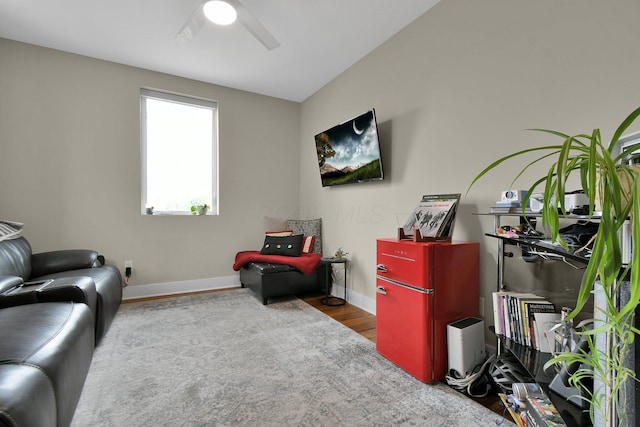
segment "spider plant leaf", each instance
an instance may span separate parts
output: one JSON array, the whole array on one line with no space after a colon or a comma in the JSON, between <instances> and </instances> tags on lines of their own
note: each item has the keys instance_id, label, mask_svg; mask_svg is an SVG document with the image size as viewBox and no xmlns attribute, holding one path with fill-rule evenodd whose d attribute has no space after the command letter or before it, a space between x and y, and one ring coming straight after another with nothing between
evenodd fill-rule
<instances>
[{"instance_id":1,"label":"spider plant leaf","mask_svg":"<svg viewBox=\"0 0 640 427\"><path fill-rule=\"evenodd\" d=\"M588 215L587 220L591 220L595 207L595 200L597 195L596 180L591 184L590 156L589 161L585 162L583 161L580 165L580 179L582 187L589 200L589 204Z\"/></svg>"},{"instance_id":2,"label":"spider plant leaf","mask_svg":"<svg viewBox=\"0 0 640 427\"><path fill-rule=\"evenodd\" d=\"M555 191L560 207L563 213L566 214L565 208L564 197L566 190L565 191L566 168L568 164L569 155L571 147L573 141L573 137L568 137L564 142L561 150L560 151L556 165L556 175L557 185Z\"/></svg>"},{"instance_id":3,"label":"spider plant leaf","mask_svg":"<svg viewBox=\"0 0 640 427\"><path fill-rule=\"evenodd\" d=\"M621 213L623 203L622 196L625 192L621 183L619 175L616 171L620 170L619 166L615 162L611 156L603 156L602 160L603 162L602 168L607 171L612 171L607 173L605 190L611 199L612 204L610 208L617 214Z\"/></svg>"},{"instance_id":4,"label":"spider plant leaf","mask_svg":"<svg viewBox=\"0 0 640 427\"><path fill-rule=\"evenodd\" d=\"M515 177L512 181L512 186L526 171L528 169L535 164L544 160L552 156L556 155L559 151L553 151L553 152L545 154L545 155L534 160L527 164Z\"/></svg>"},{"instance_id":5,"label":"spider plant leaf","mask_svg":"<svg viewBox=\"0 0 640 427\"><path fill-rule=\"evenodd\" d=\"M586 186L583 185L588 195L589 201L589 212L591 213L593 208L595 204L597 189L597 149L598 145L596 140L592 139L589 149L586 178Z\"/></svg>"},{"instance_id":6,"label":"spider plant leaf","mask_svg":"<svg viewBox=\"0 0 640 427\"><path fill-rule=\"evenodd\" d=\"M540 128L529 128L531 129L526 129L530 131L531 131L547 133L558 136L564 140L570 137L568 135L558 131Z\"/></svg>"},{"instance_id":7,"label":"spider plant leaf","mask_svg":"<svg viewBox=\"0 0 640 427\"><path fill-rule=\"evenodd\" d=\"M621 309L621 314L627 314L634 311L640 300L640 274L638 266L640 266L640 250L634 250L632 253L632 257L631 264L637 267L631 269L630 284L630 295L629 302ZM634 214L631 217L631 226L632 242L640 242L640 198L638 197L640 189L640 176L636 173L634 173L634 177L632 191L630 198L630 204L633 204L633 210Z\"/></svg>"},{"instance_id":8,"label":"spider plant leaf","mask_svg":"<svg viewBox=\"0 0 640 427\"><path fill-rule=\"evenodd\" d=\"M603 259L604 263L601 272L604 276L604 281L605 285L613 284L622 267L622 258L619 241L617 230L615 230L615 224L613 219L610 224L600 237L606 242L608 256ZM614 232L607 232L606 230L614 230Z\"/></svg>"},{"instance_id":9,"label":"spider plant leaf","mask_svg":"<svg viewBox=\"0 0 640 427\"><path fill-rule=\"evenodd\" d=\"M582 310L589 299L593 288L593 283L595 283L595 277L597 277L597 270L594 266L594 272L587 276L586 271L577 296L575 304L575 307L567 317L567 320L570 320L576 317Z\"/></svg>"},{"instance_id":10,"label":"spider plant leaf","mask_svg":"<svg viewBox=\"0 0 640 427\"><path fill-rule=\"evenodd\" d=\"M479 173L473 180L469 186L467 194L474 184L490 171L494 169L501 164L510 159L519 156L529 153L546 150L556 150L560 148L560 146L548 146L536 147L523 150L510 154L499 159L493 162Z\"/></svg>"},{"instance_id":11,"label":"spider plant leaf","mask_svg":"<svg viewBox=\"0 0 640 427\"><path fill-rule=\"evenodd\" d=\"M576 305L569 317L572 318L576 316L582 309L589 299L599 273L599 268L603 260L604 252L605 239L601 239L601 234L599 230L595 241L591 256L584 273L581 284L576 301Z\"/></svg>"},{"instance_id":12,"label":"spider plant leaf","mask_svg":"<svg viewBox=\"0 0 640 427\"><path fill-rule=\"evenodd\" d=\"M558 136L564 140L566 140L570 138L574 138L578 144L585 145L586 145L579 140L582 139L588 139L591 137L588 135L584 134L580 134L572 136L569 135L564 133L553 130L537 128L528 129L528 130L533 131L547 133L557 136Z\"/></svg>"}]
</instances>

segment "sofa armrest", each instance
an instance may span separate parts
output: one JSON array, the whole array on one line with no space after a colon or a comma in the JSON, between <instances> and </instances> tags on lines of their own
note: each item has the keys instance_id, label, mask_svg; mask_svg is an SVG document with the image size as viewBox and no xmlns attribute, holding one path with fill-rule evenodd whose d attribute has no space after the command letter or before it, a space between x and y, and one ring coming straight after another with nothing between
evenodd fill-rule
<instances>
[{"instance_id":1,"label":"sofa armrest","mask_svg":"<svg viewBox=\"0 0 640 427\"><path fill-rule=\"evenodd\" d=\"M28 289L30 290L25 291L24 283L20 277L14 276L0 276L0 309L4 308L17 306L27 304L37 303L38 301L34 290Z\"/></svg>"},{"instance_id":2,"label":"sofa armrest","mask_svg":"<svg viewBox=\"0 0 640 427\"><path fill-rule=\"evenodd\" d=\"M5 275L0 275L0 294L1 294L19 286L23 283L23 279L19 276Z\"/></svg>"},{"instance_id":3,"label":"sofa armrest","mask_svg":"<svg viewBox=\"0 0 640 427\"><path fill-rule=\"evenodd\" d=\"M62 302L69 301L86 304L91 310L92 314L96 317L97 297L97 293L94 280L89 277L81 276L75 277L57 278L45 286L36 290L36 294L38 302Z\"/></svg>"},{"instance_id":4,"label":"sofa armrest","mask_svg":"<svg viewBox=\"0 0 640 427\"><path fill-rule=\"evenodd\" d=\"M60 250L56 251L39 253L31 255L31 277L39 277L45 275L52 274L64 271L82 269L95 267L98 263L98 252L91 250Z\"/></svg>"},{"instance_id":5,"label":"sofa armrest","mask_svg":"<svg viewBox=\"0 0 640 427\"><path fill-rule=\"evenodd\" d=\"M0 426L29 426L56 427L56 396L50 379L44 371L38 367L14 362L7 362L0 365L0 399L2 406L0 413Z\"/></svg>"},{"instance_id":6,"label":"sofa armrest","mask_svg":"<svg viewBox=\"0 0 640 427\"><path fill-rule=\"evenodd\" d=\"M41 302L73 302L86 304L90 309L95 317L97 304L97 295L95 283L90 277L81 276L43 280L30 282L25 282L14 280L10 280L12 276L0 276L0 285L4 283L13 285L0 293L0 308L12 307L16 306Z\"/></svg>"}]
</instances>

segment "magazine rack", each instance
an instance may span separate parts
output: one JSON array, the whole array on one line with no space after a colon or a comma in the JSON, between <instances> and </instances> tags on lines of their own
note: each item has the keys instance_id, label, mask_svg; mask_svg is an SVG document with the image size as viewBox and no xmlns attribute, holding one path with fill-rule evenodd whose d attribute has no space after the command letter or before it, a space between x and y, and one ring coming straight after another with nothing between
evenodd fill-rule
<instances>
[{"instance_id":1,"label":"magazine rack","mask_svg":"<svg viewBox=\"0 0 640 427\"><path fill-rule=\"evenodd\" d=\"M403 227L398 228L398 240L412 240L415 242L446 242L452 240L454 222L458 203L460 198L460 193L455 194L424 195L416 208L408 219Z\"/></svg>"},{"instance_id":2,"label":"magazine rack","mask_svg":"<svg viewBox=\"0 0 640 427\"><path fill-rule=\"evenodd\" d=\"M420 230L413 230L413 235L409 235L405 234L404 230L401 226L398 230L398 240L411 240L415 242L444 242L453 240L451 236L429 237L423 237Z\"/></svg>"}]
</instances>

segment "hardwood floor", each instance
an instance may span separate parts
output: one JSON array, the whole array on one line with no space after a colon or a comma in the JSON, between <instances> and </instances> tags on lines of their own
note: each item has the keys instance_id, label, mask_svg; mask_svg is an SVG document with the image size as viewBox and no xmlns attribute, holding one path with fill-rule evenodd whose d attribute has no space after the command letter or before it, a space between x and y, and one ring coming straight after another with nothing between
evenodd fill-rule
<instances>
[{"instance_id":1,"label":"hardwood floor","mask_svg":"<svg viewBox=\"0 0 640 427\"><path fill-rule=\"evenodd\" d=\"M336 320L375 343L376 341L376 330L375 315L347 303L341 306L331 306L323 305L321 301L323 294L317 295L313 295L299 296L299 298L315 308ZM502 416L504 412L504 408L497 394L493 393L483 398L472 398L476 401L496 413ZM512 418L507 415L510 422Z\"/></svg>"},{"instance_id":2,"label":"hardwood floor","mask_svg":"<svg viewBox=\"0 0 640 427\"><path fill-rule=\"evenodd\" d=\"M319 295L303 296L299 297L307 303L313 306L313 307L329 316L374 342L376 341L376 330L375 315L347 303L340 306L328 306L321 303L324 294Z\"/></svg>"}]
</instances>

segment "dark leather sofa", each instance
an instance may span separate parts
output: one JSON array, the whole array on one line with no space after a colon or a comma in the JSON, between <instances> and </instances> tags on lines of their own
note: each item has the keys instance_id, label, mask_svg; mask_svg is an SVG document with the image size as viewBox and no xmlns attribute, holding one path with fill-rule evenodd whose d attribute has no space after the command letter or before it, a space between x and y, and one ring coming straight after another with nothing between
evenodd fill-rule
<instances>
[{"instance_id":1,"label":"dark leather sofa","mask_svg":"<svg viewBox=\"0 0 640 427\"><path fill-rule=\"evenodd\" d=\"M112 323L122 300L122 278L117 268L105 264L94 250L69 250L32 254L28 240L22 238L0 241L0 426L53 426L62 427L70 425L90 366L94 348Z\"/></svg>"},{"instance_id":2,"label":"dark leather sofa","mask_svg":"<svg viewBox=\"0 0 640 427\"><path fill-rule=\"evenodd\" d=\"M118 269L111 265L104 265L96 251L90 250L63 250L33 254L29 243L24 237L0 242L0 275L9 275L18 277L27 282L40 281L48 279L55 279L53 283L40 292L34 292L39 296L39 301L44 302L55 298L61 292L65 295L76 294L75 302L89 302L81 299L95 299L95 309L93 309L95 324L96 344L101 339L113 320L122 300L122 278ZM94 291L87 285L86 276L93 281ZM69 280L76 277L78 280ZM63 283L58 281L64 279Z\"/></svg>"}]
</instances>

